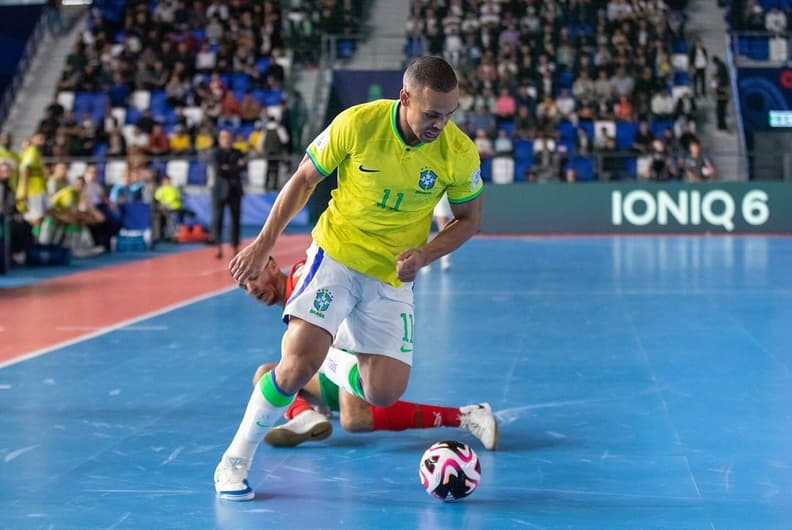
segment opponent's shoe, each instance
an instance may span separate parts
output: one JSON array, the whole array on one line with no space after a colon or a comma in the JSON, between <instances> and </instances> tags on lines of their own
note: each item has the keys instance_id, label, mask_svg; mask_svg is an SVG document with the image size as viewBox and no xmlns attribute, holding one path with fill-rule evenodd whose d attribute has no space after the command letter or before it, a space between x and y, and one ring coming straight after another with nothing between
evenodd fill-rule
<instances>
[{"instance_id":1,"label":"opponent's shoe","mask_svg":"<svg viewBox=\"0 0 792 530\"><path fill-rule=\"evenodd\" d=\"M232 501L245 501L253 499L254 493L248 484L247 477L250 460L242 458L232 457L224 455L217 467L214 476L215 488L218 495L221 499Z\"/></svg>"},{"instance_id":2,"label":"opponent's shoe","mask_svg":"<svg viewBox=\"0 0 792 530\"><path fill-rule=\"evenodd\" d=\"M486 449L493 450L497 449L498 439L498 426L497 421L488 403L479 403L460 407L461 416L460 419L460 427L470 432L480 440Z\"/></svg>"},{"instance_id":3,"label":"opponent's shoe","mask_svg":"<svg viewBox=\"0 0 792 530\"><path fill-rule=\"evenodd\" d=\"M332 433L332 425L324 415L312 409L302 412L286 423L270 429L264 438L264 442L274 447L293 447L307 441L319 441L328 438Z\"/></svg>"}]
</instances>

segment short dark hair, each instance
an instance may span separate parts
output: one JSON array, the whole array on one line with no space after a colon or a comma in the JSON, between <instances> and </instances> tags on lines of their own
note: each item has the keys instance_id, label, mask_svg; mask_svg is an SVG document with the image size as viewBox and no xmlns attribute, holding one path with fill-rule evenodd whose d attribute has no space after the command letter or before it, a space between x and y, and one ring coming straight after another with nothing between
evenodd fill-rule
<instances>
[{"instance_id":1,"label":"short dark hair","mask_svg":"<svg viewBox=\"0 0 792 530\"><path fill-rule=\"evenodd\" d=\"M447 93L458 87L458 80L456 74L450 64L440 57L432 56L424 56L414 59L407 67L404 76L404 86L411 85L421 88L426 87L439 92Z\"/></svg>"}]
</instances>

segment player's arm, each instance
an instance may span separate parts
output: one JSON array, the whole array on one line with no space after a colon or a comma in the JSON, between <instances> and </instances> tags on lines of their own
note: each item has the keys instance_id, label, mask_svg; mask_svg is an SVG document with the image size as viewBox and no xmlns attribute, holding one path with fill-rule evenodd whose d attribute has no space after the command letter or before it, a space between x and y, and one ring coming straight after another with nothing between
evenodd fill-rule
<instances>
[{"instance_id":1,"label":"player's arm","mask_svg":"<svg viewBox=\"0 0 792 530\"><path fill-rule=\"evenodd\" d=\"M452 220L444 226L435 238L420 249L429 263L452 252L478 232L481 220L482 202L482 196L480 195L472 200L458 204L451 203L451 209L454 216Z\"/></svg>"},{"instance_id":2,"label":"player's arm","mask_svg":"<svg viewBox=\"0 0 792 530\"><path fill-rule=\"evenodd\" d=\"M415 280L418 270L445 255L450 253L460 246L479 230L482 206L482 198L479 194L472 200L462 203L451 203L451 207L454 217L438 234L433 240L419 248L406 250L397 256L397 275L400 281L406 282Z\"/></svg>"},{"instance_id":3,"label":"player's arm","mask_svg":"<svg viewBox=\"0 0 792 530\"><path fill-rule=\"evenodd\" d=\"M243 283L250 278L257 275L265 265L272 249L277 239L291 220L305 205L318 184L325 178L316 168L310 158L306 155L293 175L280 192L262 229L252 244L244 249L232 259L229 269L236 282Z\"/></svg>"}]
</instances>

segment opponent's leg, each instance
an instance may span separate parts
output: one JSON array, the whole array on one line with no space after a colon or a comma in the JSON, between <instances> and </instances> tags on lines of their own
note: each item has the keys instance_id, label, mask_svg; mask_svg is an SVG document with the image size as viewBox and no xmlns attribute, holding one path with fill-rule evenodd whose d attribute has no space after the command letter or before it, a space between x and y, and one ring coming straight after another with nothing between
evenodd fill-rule
<instances>
[{"instance_id":1,"label":"opponent's leg","mask_svg":"<svg viewBox=\"0 0 792 530\"><path fill-rule=\"evenodd\" d=\"M332 433L332 425L326 416L314 409L311 403L318 404L327 403L322 398L323 393L320 387L320 377L318 373L302 388L300 393L286 411L284 416L290 421L269 430L264 438L264 442L274 447L293 447L307 441L320 441L329 437ZM339 390L336 385L336 395Z\"/></svg>"}]
</instances>

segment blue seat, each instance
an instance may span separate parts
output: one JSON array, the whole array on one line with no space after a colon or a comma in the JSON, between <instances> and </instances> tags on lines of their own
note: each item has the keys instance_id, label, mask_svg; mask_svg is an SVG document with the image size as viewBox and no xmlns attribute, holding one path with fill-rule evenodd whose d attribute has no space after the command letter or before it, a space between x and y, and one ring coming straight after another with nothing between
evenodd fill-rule
<instances>
[{"instance_id":1,"label":"blue seat","mask_svg":"<svg viewBox=\"0 0 792 530\"><path fill-rule=\"evenodd\" d=\"M261 74L265 74L269 68L271 62L269 58L261 58L256 61L256 67L259 73Z\"/></svg>"},{"instance_id":2,"label":"blue seat","mask_svg":"<svg viewBox=\"0 0 792 530\"><path fill-rule=\"evenodd\" d=\"M558 73L558 84L559 88L566 89L571 89L574 81L574 72L568 69L565 69Z\"/></svg>"},{"instance_id":3,"label":"blue seat","mask_svg":"<svg viewBox=\"0 0 792 530\"><path fill-rule=\"evenodd\" d=\"M532 161L533 159L533 142L530 140L517 140L513 142L515 165L519 162L527 160Z\"/></svg>"},{"instance_id":4,"label":"blue seat","mask_svg":"<svg viewBox=\"0 0 792 530\"><path fill-rule=\"evenodd\" d=\"M579 128L583 128L586 132L589 140L593 140L594 134L594 124L592 120L581 120L577 123Z\"/></svg>"},{"instance_id":5,"label":"blue seat","mask_svg":"<svg viewBox=\"0 0 792 530\"><path fill-rule=\"evenodd\" d=\"M663 132L667 129L673 129L673 122L670 120L655 120L650 125L650 129L656 138L660 138L663 136Z\"/></svg>"},{"instance_id":6,"label":"blue seat","mask_svg":"<svg viewBox=\"0 0 792 530\"><path fill-rule=\"evenodd\" d=\"M249 89L250 85L250 80L248 75L243 73L237 73L232 75L231 80L231 87L235 94L241 93L243 94Z\"/></svg>"},{"instance_id":7,"label":"blue seat","mask_svg":"<svg viewBox=\"0 0 792 530\"><path fill-rule=\"evenodd\" d=\"M633 144L635 135L639 128L637 122L627 121L616 121L616 128L615 136L616 148L619 150L628 150Z\"/></svg>"},{"instance_id":8,"label":"blue seat","mask_svg":"<svg viewBox=\"0 0 792 530\"><path fill-rule=\"evenodd\" d=\"M492 178L492 159L481 159L481 173L482 179L486 182L491 182Z\"/></svg>"},{"instance_id":9,"label":"blue seat","mask_svg":"<svg viewBox=\"0 0 792 530\"><path fill-rule=\"evenodd\" d=\"M138 109L134 107L127 107L126 112L126 116L125 118L126 124L135 124L139 121L143 114L143 112Z\"/></svg>"},{"instance_id":10,"label":"blue seat","mask_svg":"<svg viewBox=\"0 0 792 530\"><path fill-rule=\"evenodd\" d=\"M283 98L282 91L280 90L267 90L263 91L262 100L262 105L267 106L276 106L280 104Z\"/></svg>"},{"instance_id":11,"label":"blue seat","mask_svg":"<svg viewBox=\"0 0 792 530\"><path fill-rule=\"evenodd\" d=\"M500 130L504 130L506 131L508 136L511 137L513 133L514 125L513 121L509 120L506 120L499 123L498 128Z\"/></svg>"},{"instance_id":12,"label":"blue seat","mask_svg":"<svg viewBox=\"0 0 792 530\"><path fill-rule=\"evenodd\" d=\"M568 141L570 140L574 143L576 136L576 127L570 122L566 120L561 120L558 125L559 138L563 141Z\"/></svg>"},{"instance_id":13,"label":"blue seat","mask_svg":"<svg viewBox=\"0 0 792 530\"><path fill-rule=\"evenodd\" d=\"M189 165L187 184L190 185L201 186L205 186L207 182L207 163L203 161L191 161Z\"/></svg>"},{"instance_id":14,"label":"blue seat","mask_svg":"<svg viewBox=\"0 0 792 530\"><path fill-rule=\"evenodd\" d=\"M575 172L577 181L583 181L583 182L596 180L596 176L594 170L594 162L592 158L586 157L574 157L567 162L564 167L564 171L572 168Z\"/></svg>"},{"instance_id":15,"label":"blue seat","mask_svg":"<svg viewBox=\"0 0 792 530\"><path fill-rule=\"evenodd\" d=\"M150 91L150 108L153 114L163 114L168 107L167 100L167 94L163 91Z\"/></svg>"},{"instance_id":16,"label":"blue seat","mask_svg":"<svg viewBox=\"0 0 792 530\"><path fill-rule=\"evenodd\" d=\"M346 39L339 39L336 44L336 53L338 58L345 59L351 58L354 52L354 44L352 40Z\"/></svg>"},{"instance_id":17,"label":"blue seat","mask_svg":"<svg viewBox=\"0 0 792 530\"><path fill-rule=\"evenodd\" d=\"M91 153L91 156L97 159L104 159L107 151L108 147L106 143L97 143L94 147Z\"/></svg>"},{"instance_id":18,"label":"blue seat","mask_svg":"<svg viewBox=\"0 0 792 530\"><path fill-rule=\"evenodd\" d=\"M533 165L532 159L515 159L514 168L514 182L523 182L527 180L525 174L526 170L530 170Z\"/></svg>"},{"instance_id":19,"label":"blue seat","mask_svg":"<svg viewBox=\"0 0 792 530\"><path fill-rule=\"evenodd\" d=\"M673 78L673 86L690 86L690 79L688 71L675 71Z\"/></svg>"}]
</instances>

